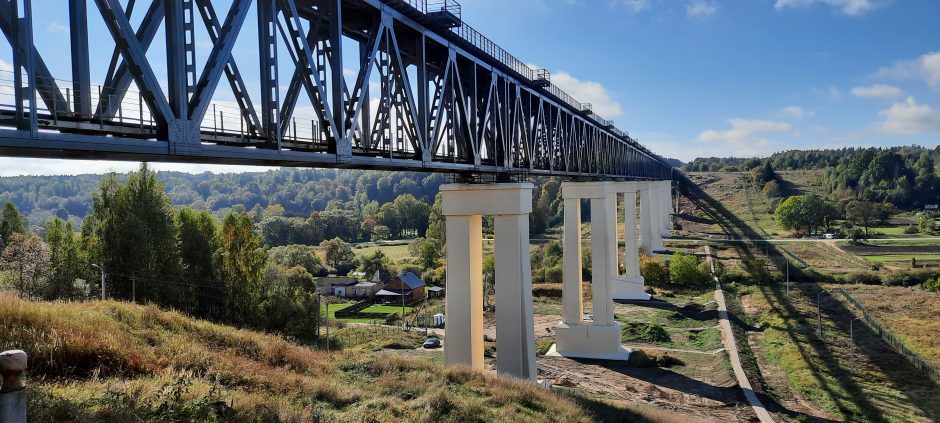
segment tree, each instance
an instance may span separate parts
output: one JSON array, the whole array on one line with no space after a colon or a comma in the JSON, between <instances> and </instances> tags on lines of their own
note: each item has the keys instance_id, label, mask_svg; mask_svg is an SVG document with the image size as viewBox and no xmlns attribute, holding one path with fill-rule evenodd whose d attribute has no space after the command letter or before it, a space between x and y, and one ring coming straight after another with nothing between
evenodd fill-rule
<instances>
[{"instance_id":1,"label":"tree","mask_svg":"<svg viewBox=\"0 0 940 423\"><path fill-rule=\"evenodd\" d=\"M0 257L4 268L14 274L14 289L21 295L25 297L38 297L50 275L50 252L48 246L38 237L15 232L10 238Z\"/></svg>"},{"instance_id":2,"label":"tree","mask_svg":"<svg viewBox=\"0 0 940 423\"><path fill-rule=\"evenodd\" d=\"M315 248L310 246L305 245L291 244L291 245L275 247L270 249L268 253L268 261L272 263L285 266L291 268L299 266L304 268L307 272L314 276L325 274L326 269L321 259L316 253Z\"/></svg>"},{"instance_id":3,"label":"tree","mask_svg":"<svg viewBox=\"0 0 940 423\"><path fill-rule=\"evenodd\" d=\"M185 290L189 294L180 306L202 316L215 317L220 318L223 314L216 298L226 292L223 282L219 280L219 272L217 268L216 255L220 245L217 225L214 217L207 212L195 212L188 208L181 208L176 214L174 221L177 235L177 244L180 253L181 273L190 286L181 285L181 289Z\"/></svg>"},{"instance_id":4,"label":"tree","mask_svg":"<svg viewBox=\"0 0 940 423\"><path fill-rule=\"evenodd\" d=\"M838 216L838 211L835 206L819 197L814 195L790 196L778 206L775 212L775 216L785 229L792 229L797 231L804 230L808 233L813 233L820 227L830 227L832 223Z\"/></svg>"},{"instance_id":5,"label":"tree","mask_svg":"<svg viewBox=\"0 0 940 423\"><path fill-rule=\"evenodd\" d=\"M255 234L251 217L247 214L242 213L226 215L222 225L221 245L219 252L220 267L226 287L229 319L234 323L247 324L253 322L258 315L260 299L260 289L263 276L266 253L259 236Z\"/></svg>"},{"instance_id":6,"label":"tree","mask_svg":"<svg viewBox=\"0 0 940 423\"><path fill-rule=\"evenodd\" d=\"M45 291L44 296L49 299L70 299L80 297L83 293L78 291L75 281L87 274L88 265L83 258L79 242L71 224L55 218L46 225L46 242L49 248L51 272L50 279Z\"/></svg>"},{"instance_id":7,"label":"tree","mask_svg":"<svg viewBox=\"0 0 940 423\"><path fill-rule=\"evenodd\" d=\"M131 298L131 278L144 278L150 282L137 285L137 297L167 305L178 305L181 298L181 285L170 283L179 275L180 263L173 209L155 172L150 171L146 163L142 163L138 171L129 174L125 183L120 183L114 173L103 178L93 199L92 213L93 233L96 240L92 245L97 249L91 253L93 262L104 266L112 282L107 291L118 298Z\"/></svg>"},{"instance_id":8,"label":"tree","mask_svg":"<svg viewBox=\"0 0 940 423\"><path fill-rule=\"evenodd\" d=\"M892 208L890 205L875 203L865 200L852 199L845 203L845 217L848 222L856 226L863 227L866 239L870 234L870 228L878 224L886 221L890 216Z\"/></svg>"},{"instance_id":9,"label":"tree","mask_svg":"<svg viewBox=\"0 0 940 423\"><path fill-rule=\"evenodd\" d=\"M26 232L24 224L21 216L14 204L10 202L6 202L0 215L0 251L2 251L14 234L18 233L22 234Z\"/></svg>"},{"instance_id":10,"label":"tree","mask_svg":"<svg viewBox=\"0 0 940 423\"><path fill-rule=\"evenodd\" d=\"M391 263L388 257L380 250L375 250L374 252L363 257L360 264L359 269L361 271L365 274L367 278L371 277L379 273L387 275L391 274Z\"/></svg>"},{"instance_id":11,"label":"tree","mask_svg":"<svg viewBox=\"0 0 940 423\"><path fill-rule=\"evenodd\" d=\"M338 272L342 274L355 267L356 256L349 244L340 238L336 237L328 241L324 241L319 245L324 251L325 262Z\"/></svg>"},{"instance_id":12,"label":"tree","mask_svg":"<svg viewBox=\"0 0 940 423\"><path fill-rule=\"evenodd\" d=\"M698 258L691 254L677 253L671 256L669 264L669 275L670 279L673 284L688 286L706 286L711 280L710 275L701 268Z\"/></svg>"}]
</instances>

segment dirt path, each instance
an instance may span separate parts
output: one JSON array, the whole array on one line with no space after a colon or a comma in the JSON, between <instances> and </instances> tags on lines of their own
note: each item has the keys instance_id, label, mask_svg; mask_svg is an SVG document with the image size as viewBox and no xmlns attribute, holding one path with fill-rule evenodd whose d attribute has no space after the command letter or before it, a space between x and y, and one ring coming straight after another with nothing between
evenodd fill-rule
<instances>
[{"instance_id":1,"label":"dirt path","mask_svg":"<svg viewBox=\"0 0 940 423\"><path fill-rule=\"evenodd\" d=\"M743 398L732 380L711 381L693 379L670 370L650 367L632 367L611 362L569 359L562 357L540 357L538 361L538 378L549 381L554 385L609 399L645 404L695 417L696 421L717 422L727 422L748 421L754 414L742 404Z\"/></svg>"}]
</instances>

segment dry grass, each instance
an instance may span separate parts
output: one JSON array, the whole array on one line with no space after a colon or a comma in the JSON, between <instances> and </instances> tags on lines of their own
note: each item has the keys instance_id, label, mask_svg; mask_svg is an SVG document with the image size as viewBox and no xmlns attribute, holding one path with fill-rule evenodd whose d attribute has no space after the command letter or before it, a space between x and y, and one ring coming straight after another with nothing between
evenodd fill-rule
<instances>
[{"instance_id":1,"label":"dry grass","mask_svg":"<svg viewBox=\"0 0 940 423\"><path fill-rule=\"evenodd\" d=\"M874 318L901 339L911 348L935 366L940 367L940 338L936 335L940 334L940 294L928 292L916 287L894 287L863 285L828 286L828 289L842 288L859 301Z\"/></svg>"},{"instance_id":2,"label":"dry grass","mask_svg":"<svg viewBox=\"0 0 940 423\"><path fill-rule=\"evenodd\" d=\"M465 369L444 369L427 362L374 353L344 352L330 354L293 344L282 338L200 321L150 306L139 306L114 302L65 303L29 302L0 293L0 348L22 348L30 354L31 421L283 421L287 422L316 421L592 421L592 412L576 401L521 382L499 379Z\"/></svg>"}]
</instances>

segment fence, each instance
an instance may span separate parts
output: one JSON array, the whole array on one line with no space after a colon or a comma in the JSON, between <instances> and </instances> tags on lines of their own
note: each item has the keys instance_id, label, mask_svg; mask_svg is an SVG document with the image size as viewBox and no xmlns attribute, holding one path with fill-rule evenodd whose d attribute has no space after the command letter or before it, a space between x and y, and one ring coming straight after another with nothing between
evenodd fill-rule
<instances>
[{"instance_id":1,"label":"fence","mask_svg":"<svg viewBox=\"0 0 940 423\"><path fill-rule=\"evenodd\" d=\"M940 371L911 349L889 330L881 325L878 321L868 314L867 310L853 297L843 289L839 287L838 292L844 296L848 302L854 306L860 311L865 322L889 345L908 360L913 366L921 370L934 381L940 382Z\"/></svg>"}]
</instances>

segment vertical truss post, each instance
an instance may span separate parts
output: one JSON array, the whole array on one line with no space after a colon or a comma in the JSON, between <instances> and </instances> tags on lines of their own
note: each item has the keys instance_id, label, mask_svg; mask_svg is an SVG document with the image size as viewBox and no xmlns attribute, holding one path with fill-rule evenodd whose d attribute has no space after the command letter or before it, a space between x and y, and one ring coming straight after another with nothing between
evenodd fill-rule
<instances>
[{"instance_id":1,"label":"vertical truss post","mask_svg":"<svg viewBox=\"0 0 940 423\"><path fill-rule=\"evenodd\" d=\"M78 116L89 116L91 112L91 91L89 57L88 25L87 16L87 0L69 0L72 74L74 96L73 105L73 111Z\"/></svg>"},{"instance_id":2,"label":"vertical truss post","mask_svg":"<svg viewBox=\"0 0 940 423\"><path fill-rule=\"evenodd\" d=\"M23 0L23 16L20 28L25 39L25 45L27 46L25 62L28 83L29 87L28 94L28 98L30 109L28 128L32 136L35 136L38 132L37 118L38 110L36 87L36 66L33 31L32 20L32 0Z\"/></svg>"},{"instance_id":3,"label":"vertical truss post","mask_svg":"<svg viewBox=\"0 0 940 423\"><path fill-rule=\"evenodd\" d=\"M331 51L330 63L331 77L331 98L332 116L338 132L333 134L333 140L336 144L335 149L339 161L344 161L352 156L351 140L352 134L348 137L346 136L345 111L346 106L344 98L345 84L343 63L342 42L342 0L330 0L329 42Z\"/></svg>"},{"instance_id":4,"label":"vertical truss post","mask_svg":"<svg viewBox=\"0 0 940 423\"><path fill-rule=\"evenodd\" d=\"M418 117L416 124L416 132L420 134L425 134L421 139L425 140L421 147L421 160L425 166L430 165L432 158L431 146L434 144L435 140L430 139L431 135L429 132L429 121L428 74L427 69L426 46L427 40L425 34L419 34L417 44L416 61L417 75L417 91L418 103L417 107Z\"/></svg>"},{"instance_id":5,"label":"vertical truss post","mask_svg":"<svg viewBox=\"0 0 940 423\"><path fill-rule=\"evenodd\" d=\"M10 8L9 13L12 29L12 37L10 37L13 53L13 66L15 118L17 129L22 130L28 130L25 119L23 90L23 82L21 69L24 60L27 53L21 52L23 43L23 34L20 29L21 23L18 2L18 0L12 0L8 3Z\"/></svg>"},{"instance_id":6,"label":"vertical truss post","mask_svg":"<svg viewBox=\"0 0 940 423\"><path fill-rule=\"evenodd\" d=\"M361 104L361 113L362 119L360 141L360 145L368 145L371 139L371 111L369 83L370 81L367 79L362 82L361 94L358 100ZM374 62L368 41L360 44L360 72L370 68L371 64L370 62ZM376 44L380 42L385 28L380 25L378 31L372 35L375 39ZM350 138L349 142L352 143L355 134L349 134Z\"/></svg>"},{"instance_id":7,"label":"vertical truss post","mask_svg":"<svg viewBox=\"0 0 940 423\"><path fill-rule=\"evenodd\" d=\"M260 71L262 132L266 137L268 142L280 149L281 139L278 116L279 106L279 94L277 64L277 50L276 27L277 10L275 0L258 0L257 5L257 13L259 33L259 57Z\"/></svg>"},{"instance_id":8,"label":"vertical truss post","mask_svg":"<svg viewBox=\"0 0 940 423\"><path fill-rule=\"evenodd\" d=\"M191 28L192 8L191 0L171 0L164 3L166 14L165 21L168 86L168 101L176 119L185 119L188 115L188 102L191 89L188 61L190 59L191 37L191 30L187 32L187 27ZM191 22L187 25L187 16Z\"/></svg>"}]
</instances>

